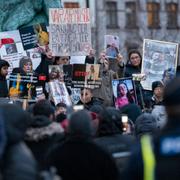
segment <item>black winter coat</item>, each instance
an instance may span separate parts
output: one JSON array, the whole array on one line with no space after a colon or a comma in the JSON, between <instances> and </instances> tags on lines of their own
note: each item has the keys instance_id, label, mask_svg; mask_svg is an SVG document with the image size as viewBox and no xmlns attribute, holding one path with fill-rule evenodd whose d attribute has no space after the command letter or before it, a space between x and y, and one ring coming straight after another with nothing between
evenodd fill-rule
<instances>
[{"instance_id":1,"label":"black winter coat","mask_svg":"<svg viewBox=\"0 0 180 180\"><path fill-rule=\"evenodd\" d=\"M49 151L58 143L59 143L64 140L64 135L62 134L63 130L60 124L55 122L52 122L47 118L43 116L36 116L32 125L26 132L25 140L26 144L31 150L33 154L39 165L40 170L41 169L44 169L45 165L46 156L48 152Z\"/></svg>"},{"instance_id":2,"label":"black winter coat","mask_svg":"<svg viewBox=\"0 0 180 180\"><path fill-rule=\"evenodd\" d=\"M4 77L0 76L0 97L8 97L8 93L9 93L6 79Z\"/></svg>"},{"instance_id":3,"label":"black winter coat","mask_svg":"<svg viewBox=\"0 0 180 180\"><path fill-rule=\"evenodd\" d=\"M64 180L97 180L117 180L118 178L118 171L114 161L109 154L96 145L90 140L74 137L66 141L63 145L59 146L51 153L49 157L49 161L48 165L51 166L55 166L57 169L58 173L63 179Z\"/></svg>"},{"instance_id":4,"label":"black winter coat","mask_svg":"<svg viewBox=\"0 0 180 180\"><path fill-rule=\"evenodd\" d=\"M156 162L155 171L155 180L167 180L171 179L175 180L179 180L180 178L179 168L180 164L180 151L178 147L179 140L180 136L180 126L179 119L177 119L175 124L174 126L170 125L166 126L166 127L161 133L161 134L154 138L153 139L153 147L154 147L153 151L155 155ZM142 153L140 144L138 144L134 149L126 170L124 175L124 179L127 180L143 180L143 168L144 170L143 164Z\"/></svg>"},{"instance_id":5,"label":"black winter coat","mask_svg":"<svg viewBox=\"0 0 180 180\"><path fill-rule=\"evenodd\" d=\"M6 148L6 150L5 154L3 158L3 169L2 173L3 175L3 179L8 180L36 180L38 179L38 175L37 166L36 162L30 151L27 147L23 142L19 142Z\"/></svg>"}]
</instances>

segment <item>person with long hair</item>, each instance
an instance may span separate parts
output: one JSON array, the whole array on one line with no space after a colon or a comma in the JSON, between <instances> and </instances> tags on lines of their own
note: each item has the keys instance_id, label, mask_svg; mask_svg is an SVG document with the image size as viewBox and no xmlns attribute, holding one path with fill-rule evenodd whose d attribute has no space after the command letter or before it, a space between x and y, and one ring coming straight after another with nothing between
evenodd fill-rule
<instances>
[{"instance_id":1,"label":"person with long hair","mask_svg":"<svg viewBox=\"0 0 180 180\"><path fill-rule=\"evenodd\" d=\"M115 101L115 106L116 108L120 108L130 103L134 103L134 99L131 94L126 84L127 83L122 82L119 82L118 86L117 84L117 97Z\"/></svg>"}]
</instances>

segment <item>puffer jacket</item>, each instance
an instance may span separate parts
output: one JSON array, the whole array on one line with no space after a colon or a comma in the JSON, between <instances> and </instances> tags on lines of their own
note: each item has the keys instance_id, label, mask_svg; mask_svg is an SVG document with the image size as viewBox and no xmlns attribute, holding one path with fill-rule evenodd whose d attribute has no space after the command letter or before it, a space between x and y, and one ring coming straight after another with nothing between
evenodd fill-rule
<instances>
[{"instance_id":1,"label":"puffer jacket","mask_svg":"<svg viewBox=\"0 0 180 180\"><path fill-rule=\"evenodd\" d=\"M33 154L39 165L40 170L41 169L44 169L45 162L47 153L48 153L51 148L64 139L64 135L63 133L64 131L60 124L55 122L51 122L47 117L43 116L36 116L32 125L28 128L26 132L25 139L26 144L31 150Z\"/></svg>"}]
</instances>

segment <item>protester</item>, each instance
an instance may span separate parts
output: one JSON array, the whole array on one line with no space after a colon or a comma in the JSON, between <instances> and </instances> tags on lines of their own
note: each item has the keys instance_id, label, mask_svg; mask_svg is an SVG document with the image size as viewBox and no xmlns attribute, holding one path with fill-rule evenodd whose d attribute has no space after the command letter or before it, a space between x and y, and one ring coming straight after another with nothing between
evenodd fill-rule
<instances>
[{"instance_id":1,"label":"protester","mask_svg":"<svg viewBox=\"0 0 180 180\"><path fill-rule=\"evenodd\" d=\"M34 156L38 163L39 167L41 170L45 168L44 166L45 164L47 152L54 146L57 144L55 143L60 143L60 141L64 139L63 133L64 131L62 127L61 127L59 123L53 122L47 117L42 115L37 115L33 117L33 120L26 132L25 139L26 144L31 150Z\"/></svg>"},{"instance_id":2,"label":"protester","mask_svg":"<svg viewBox=\"0 0 180 180\"><path fill-rule=\"evenodd\" d=\"M8 97L9 92L7 91L9 91L8 88L6 77L8 74L8 70L9 66L10 66L8 62L4 60L0 60L0 97Z\"/></svg>"},{"instance_id":3,"label":"protester","mask_svg":"<svg viewBox=\"0 0 180 180\"><path fill-rule=\"evenodd\" d=\"M142 57L139 51L134 49L130 51L128 55L128 60L126 65L125 68L124 76L127 77L132 77L132 74L137 74L139 73L140 75L141 71Z\"/></svg>"},{"instance_id":4,"label":"protester","mask_svg":"<svg viewBox=\"0 0 180 180\"><path fill-rule=\"evenodd\" d=\"M48 163L48 167L52 166L56 167L59 175L65 180L73 179L76 180L93 180L91 179L107 180L111 179L112 180L118 179L118 171L114 161L109 154L93 143L92 138L92 131L93 133L91 122L91 117L86 111L82 110L72 114L69 121L69 126L68 130L69 136L67 140L64 144L60 145L53 151L49 154Z\"/></svg>"},{"instance_id":5,"label":"protester","mask_svg":"<svg viewBox=\"0 0 180 180\"><path fill-rule=\"evenodd\" d=\"M100 77L102 80L101 84L102 83L100 88L95 88L93 91L94 97L96 97L104 100L103 105L106 106L113 106L114 102L113 104L113 97L112 84L112 80L117 78L117 74L113 71L109 69L109 61L106 57L105 59L100 59L99 64L100 62Z\"/></svg>"},{"instance_id":6,"label":"protester","mask_svg":"<svg viewBox=\"0 0 180 180\"><path fill-rule=\"evenodd\" d=\"M163 105L163 94L164 86L161 81L155 81L152 83L152 87L153 95L151 99L152 107L154 107L154 105Z\"/></svg>"},{"instance_id":7,"label":"protester","mask_svg":"<svg viewBox=\"0 0 180 180\"><path fill-rule=\"evenodd\" d=\"M107 151L111 153L111 154L119 152L123 152L130 151L130 148L134 142L135 142L133 137L125 135L123 135L124 132L123 127L123 123L121 117L121 113L116 109L112 107L108 107L110 108L106 108L100 113L99 118L100 119L99 126L97 133L97 137L95 140L96 143Z\"/></svg>"},{"instance_id":8,"label":"protester","mask_svg":"<svg viewBox=\"0 0 180 180\"><path fill-rule=\"evenodd\" d=\"M153 134L157 132L158 130L158 125L156 120L154 116L149 113L144 113L138 117L135 122L135 134L138 139L140 139L140 137L146 134Z\"/></svg>"},{"instance_id":9,"label":"protester","mask_svg":"<svg viewBox=\"0 0 180 180\"><path fill-rule=\"evenodd\" d=\"M52 122L55 118L55 116L54 112L55 114L55 109L48 100L41 100L37 102L36 102L34 106L33 107L33 114L34 116L41 115L45 116L51 120Z\"/></svg>"},{"instance_id":10,"label":"protester","mask_svg":"<svg viewBox=\"0 0 180 180\"><path fill-rule=\"evenodd\" d=\"M178 77L169 82L165 88L164 93L164 102L168 118L168 121L164 129L160 133L157 137L152 138L152 141L149 136L143 136L141 139L141 146L138 146L133 153L131 159L130 157L129 165L127 169L127 173L125 175L125 179L130 179L137 180L146 179L147 177L151 179L170 179L176 180L180 179L180 175L178 170L179 164L180 155L179 144L180 135L179 131L180 127L180 113L179 109L180 101L180 94L179 96L180 88L180 78ZM137 161L139 163L133 163Z\"/></svg>"},{"instance_id":11,"label":"protester","mask_svg":"<svg viewBox=\"0 0 180 180\"><path fill-rule=\"evenodd\" d=\"M168 82L172 80L175 76L176 74L175 69L171 68L168 68L168 69L164 71L162 81L164 85L168 84Z\"/></svg>"},{"instance_id":12,"label":"protester","mask_svg":"<svg viewBox=\"0 0 180 180\"><path fill-rule=\"evenodd\" d=\"M66 116L67 109L67 105L63 103L58 103L56 106L55 110L55 114L56 116L60 114L65 114Z\"/></svg>"},{"instance_id":13,"label":"protester","mask_svg":"<svg viewBox=\"0 0 180 180\"><path fill-rule=\"evenodd\" d=\"M70 56L56 56L55 58L54 65L66 65L70 64Z\"/></svg>"},{"instance_id":14,"label":"protester","mask_svg":"<svg viewBox=\"0 0 180 180\"><path fill-rule=\"evenodd\" d=\"M91 89L89 88L83 88L81 91L80 101L76 104L79 105L84 105L84 108L88 110L94 105L100 105L104 102L99 98L97 98L93 96L93 93Z\"/></svg>"},{"instance_id":15,"label":"protester","mask_svg":"<svg viewBox=\"0 0 180 180\"><path fill-rule=\"evenodd\" d=\"M0 116L1 116L0 120L3 119L4 121L5 131L7 139L7 141L5 149L3 154L2 165L2 169L3 179L12 180L10 179L17 180L35 180L38 178L37 165L32 154L23 141L25 133L31 121L30 117L28 113L23 111L21 108L15 105L9 104L5 104L0 106Z\"/></svg>"},{"instance_id":16,"label":"protester","mask_svg":"<svg viewBox=\"0 0 180 180\"><path fill-rule=\"evenodd\" d=\"M131 119L134 124L136 120L142 113L142 111L138 105L134 104L129 104L127 105L126 105L122 107L119 109L121 113L122 114L126 114L127 115L129 119Z\"/></svg>"},{"instance_id":17,"label":"protester","mask_svg":"<svg viewBox=\"0 0 180 180\"><path fill-rule=\"evenodd\" d=\"M17 80L11 80L10 83L10 88L9 93L11 97L15 97L31 99L35 98L36 94L35 89L35 85L36 83L32 80L37 81L37 75L33 69L32 59L26 56L25 56L21 58L19 62L19 66L18 68L14 68L11 75L13 76L17 76L16 79ZM16 78L11 78L14 79Z\"/></svg>"}]
</instances>

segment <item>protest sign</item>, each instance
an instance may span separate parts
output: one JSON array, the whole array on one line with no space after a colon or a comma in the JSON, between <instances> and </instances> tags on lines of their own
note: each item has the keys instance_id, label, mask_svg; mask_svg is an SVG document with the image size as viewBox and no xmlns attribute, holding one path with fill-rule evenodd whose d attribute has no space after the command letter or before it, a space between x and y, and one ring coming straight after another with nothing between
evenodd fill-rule
<instances>
[{"instance_id":1,"label":"protest sign","mask_svg":"<svg viewBox=\"0 0 180 180\"><path fill-rule=\"evenodd\" d=\"M91 35L90 16L90 12L88 8L77 8L79 9L73 8L74 9L68 8L58 9L54 8L50 8L49 13L49 36L50 48L52 51L53 56L65 56L69 55L70 56L74 55L75 56L79 56L88 55L89 52L91 48Z\"/></svg>"},{"instance_id":2,"label":"protest sign","mask_svg":"<svg viewBox=\"0 0 180 180\"><path fill-rule=\"evenodd\" d=\"M20 31L16 30L14 31L0 32L0 53L1 59L7 60L10 65L9 72L10 73L11 73L13 68L18 67L19 67L19 61L23 56L27 56L27 55L23 48L19 32Z\"/></svg>"},{"instance_id":3,"label":"protest sign","mask_svg":"<svg viewBox=\"0 0 180 180\"><path fill-rule=\"evenodd\" d=\"M105 45L106 55L107 57L112 59L116 58L119 52L119 37L117 36L109 35L105 35Z\"/></svg>"},{"instance_id":4,"label":"protest sign","mask_svg":"<svg viewBox=\"0 0 180 180\"><path fill-rule=\"evenodd\" d=\"M101 85L101 79L99 77L99 64L86 64L88 65L82 64L74 64L73 67L73 71L72 86L75 88L79 88L88 87L93 89L95 88L99 88Z\"/></svg>"},{"instance_id":5,"label":"protest sign","mask_svg":"<svg viewBox=\"0 0 180 180\"><path fill-rule=\"evenodd\" d=\"M43 46L48 45L49 41L49 38L48 33L46 27L46 25L44 24L38 24L31 26L22 28L20 29L19 30L23 45L25 51L26 50L31 49L39 46Z\"/></svg>"},{"instance_id":6,"label":"protest sign","mask_svg":"<svg viewBox=\"0 0 180 180\"><path fill-rule=\"evenodd\" d=\"M175 72L176 71L177 63L178 49L178 45L177 43L173 43L160 41L146 39L144 40L143 49L143 57L141 73L144 74L145 74L145 80L143 81L141 81L141 83L144 89L151 90L152 82L156 81L160 81L164 78L166 71L168 71L170 70Z\"/></svg>"},{"instance_id":7,"label":"protest sign","mask_svg":"<svg viewBox=\"0 0 180 180\"><path fill-rule=\"evenodd\" d=\"M73 104L77 104L79 102L81 94L81 89L79 88L71 88L71 97Z\"/></svg>"},{"instance_id":8,"label":"protest sign","mask_svg":"<svg viewBox=\"0 0 180 180\"><path fill-rule=\"evenodd\" d=\"M64 79L64 83L65 81L66 86L71 86L72 84L72 75L73 65L63 65Z\"/></svg>"},{"instance_id":9,"label":"protest sign","mask_svg":"<svg viewBox=\"0 0 180 180\"><path fill-rule=\"evenodd\" d=\"M86 56L71 56L70 63L71 64L85 64L85 62Z\"/></svg>"},{"instance_id":10,"label":"protest sign","mask_svg":"<svg viewBox=\"0 0 180 180\"><path fill-rule=\"evenodd\" d=\"M54 80L58 80L62 82L64 81L64 77L63 66L61 65L49 65L49 79L50 81Z\"/></svg>"},{"instance_id":11,"label":"protest sign","mask_svg":"<svg viewBox=\"0 0 180 180\"><path fill-rule=\"evenodd\" d=\"M9 89L9 96L12 98L17 98L30 99L34 99L36 95L35 91L36 85L36 84L38 81L36 76L32 75L26 75L18 73L11 73L9 77L10 84Z\"/></svg>"},{"instance_id":12,"label":"protest sign","mask_svg":"<svg viewBox=\"0 0 180 180\"><path fill-rule=\"evenodd\" d=\"M63 103L67 105L67 106L71 106L72 104L71 100L66 87L64 83L63 82L55 81L51 81L47 84L49 84L50 96L51 96L53 100L55 105L57 105L59 103Z\"/></svg>"},{"instance_id":13,"label":"protest sign","mask_svg":"<svg viewBox=\"0 0 180 180\"><path fill-rule=\"evenodd\" d=\"M126 105L133 103L137 103L137 100L135 88L132 78L123 78L121 79L117 79L112 81L113 93L115 101L114 100L115 106L116 108L120 108Z\"/></svg>"}]
</instances>

